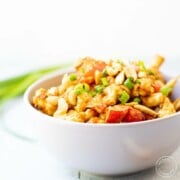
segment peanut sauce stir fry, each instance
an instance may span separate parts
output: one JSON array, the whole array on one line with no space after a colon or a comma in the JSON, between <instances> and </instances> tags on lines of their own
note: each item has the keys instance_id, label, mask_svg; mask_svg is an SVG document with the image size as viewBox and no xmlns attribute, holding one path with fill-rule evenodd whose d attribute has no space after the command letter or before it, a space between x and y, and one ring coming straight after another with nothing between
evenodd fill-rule
<instances>
[{"instance_id":1,"label":"peanut sauce stir fry","mask_svg":"<svg viewBox=\"0 0 180 180\"><path fill-rule=\"evenodd\" d=\"M164 61L163 57L158 55L154 59L151 65L147 66L141 61L124 62L117 60L111 60L108 62L94 59L90 57L86 57L78 61L75 65L76 72L66 74L62 77L61 85L47 89L41 88L37 90L33 98L33 106L44 113L57 118L79 122L92 123L115 123L132 122L143 121L167 116L178 111L180 108L180 97L173 102L170 98L171 93L179 77L176 77L167 82L165 82L164 78L159 69Z\"/></svg>"}]
</instances>

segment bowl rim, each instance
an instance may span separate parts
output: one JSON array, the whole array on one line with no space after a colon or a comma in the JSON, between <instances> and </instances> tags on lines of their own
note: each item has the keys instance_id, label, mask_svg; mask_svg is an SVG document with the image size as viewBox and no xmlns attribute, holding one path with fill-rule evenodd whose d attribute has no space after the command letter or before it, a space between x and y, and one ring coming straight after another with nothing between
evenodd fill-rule
<instances>
[{"instance_id":1,"label":"bowl rim","mask_svg":"<svg viewBox=\"0 0 180 180\"><path fill-rule=\"evenodd\" d=\"M63 69L57 70L42 77L38 80L33 83L28 87L24 93L23 98L25 104L31 111L40 115L49 121L53 122L54 123L62 124L67 125L65 124L78 126L93 127L131 127L143 125L146 125L154 123L158 123L162 121L166 121L172 118L180 115L180 111L177 112L173 114L169 115L165 117L142 121L134 122L127 123L129 122L117 123L89 123L79 122L67 120L61 120L63 119L53 117L39 111L35 108L34 108L29 100L30 96L30 94L35 88L38 84L56 77L57 76L59 76L65 73L73 72L74 70L74 68L70 67L69 68L65 68ZM170 75L167 76L171 77ZM166 75L165 72L164 74Z\"/></svg>"}]
</instances>

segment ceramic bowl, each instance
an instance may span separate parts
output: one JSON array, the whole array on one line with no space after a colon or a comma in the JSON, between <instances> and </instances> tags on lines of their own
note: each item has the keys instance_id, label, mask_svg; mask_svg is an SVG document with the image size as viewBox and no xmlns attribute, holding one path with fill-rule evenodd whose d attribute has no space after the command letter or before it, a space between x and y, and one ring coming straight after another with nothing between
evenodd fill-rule
<instances>
[{"instance_id":1,"label":"ceramic bowl","mask_svg":"<svg viewBox=\"0 0 180 180\"><path fill-rule=\"evenodd\" d=\"M27 109L32 116L31 121L34 132L40 143L56 156L59 161L69 166L69 167L95 174L104 175L119 175L131 173L143 170L154 166L157 161L160 157L172 154L180 144L180 111L174 114L164 118L160 118L152 120L140 122L113 124L94 124L73 122L55 118L42 113L32 106L32 98L35 91L40 87L47 88L60 84L63 74L68 73L73 71L73 69L66 69L48 75L31 85L24 94L24 98ZM180 97L180 83L178 82L173 93L173 97Z\"/></svg>"}]
</instances>

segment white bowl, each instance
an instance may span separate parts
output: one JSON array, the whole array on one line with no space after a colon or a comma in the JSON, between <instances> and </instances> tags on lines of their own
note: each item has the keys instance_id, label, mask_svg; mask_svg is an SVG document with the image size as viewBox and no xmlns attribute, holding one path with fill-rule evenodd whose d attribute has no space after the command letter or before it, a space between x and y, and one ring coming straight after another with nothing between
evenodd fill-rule
<instances>
[{"instance_id":1,"label":"white bowl","mask_svg":"<svg viewBox=\"0 0 180 180\"><path fill-rule=\"evenodd\" d=\"M46 88L57 85L59 84L63 74L74 70L70 69L66 69L46 76L29 87L25 93L24 98L29 111L34 117L31 121L33 126L34 132L41 143L57 157L60 161L73 168L91 173L102 175L118 175L136 172L154 166L157 160L161 157L173 153L180 144L180 112L170 115L169 117L140 122L117 124L92 124L72 122L54 118L40 112L31 105L33 95L36 89L42 87ZM174 90L173 97L180 97L180 85L179 81Z\"/></svg>"}]
</instances>

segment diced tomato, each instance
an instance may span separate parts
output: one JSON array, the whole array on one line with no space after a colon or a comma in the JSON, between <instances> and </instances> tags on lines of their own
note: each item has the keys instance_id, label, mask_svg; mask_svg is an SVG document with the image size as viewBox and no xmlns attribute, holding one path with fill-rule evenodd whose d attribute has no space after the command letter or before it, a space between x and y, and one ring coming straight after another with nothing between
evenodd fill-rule
<instances>
[{"instance_id":1,"label":"diced tomato","mask_svg":"<svg viewBox=\"0 0 180 180\"><path fill-rule=\"evenodd\" d=\"M81 77L80 82L84 82L90 84L94 82L94 76L95 70L93 69L88 70L90 71L85 72L83 76Z\"/></svg>"},{"instance_id":2,"label":"diced tomato","mask_svg":"<svg viewBox=\"0 0 180 180\"><path fill-rule=\"evenodd\" d=\"M144 114L140 111L131 107L130 107L127 115L123 120L123 122L136 122L145 120L145 118Z\"/></svg>"},{"instance_id":3,"label":"diced tomato","mask_svg":"<svg viewBox=\"0 0 180 180\"><path fill-rule=\"evenodd\" d=\"M101 61L97 62L94 64L94 69L97 70L101 71L105 68L107 64L105 62Z\"/></svg>"},{"instance_id":4,"label":"diced tomato","mask_svg":"<svg viewBox=\"0 0 180 180\"><path fill-rule=\"evenodd\" d=\"M110 108L109 108L106 121L108 123L118 123L122 122L125 117L128 113L129 107L127 106L120 105L122 106L118 106Z\"/></svg>"},{"instance_id":5,"label":"diced tomato","mask_svg":"<svg viewBox=\"0 0 180 180\"><path fill-rule=\"evenodd\" d=\"M154 89L154 92L159 92L161 88L161 84L157 82L156 82L152 85Z\"/></svg>"},{"instance_id":6,"label":"diced tomato","mask_svg":"<svg viewBox=\"0 0 180 180\"><path fill-rule=\"evenodd\" d=\"M95 71L97 70L101 71L106 67L106 63L102 61L96 61L92 66L92 67L87 70L89 71L86 71L80 81L83 82L90 84L94 82Z\"/></svg>"},{"instance_id":7,"label":"diced tomato","mask_svg":"<svg viewBox=\"0 0 180 180\"><path fill-rule=\"evenodd\" d=\"M144 114L145 118L145 120L150 120L155 118L153 116L148 114Z\"/></svg>"},{"instance_id":8,"label":"diced tomato","mask_svg":"<svg viewBox=\"0 0 180 180\"><path fill-rule=\"evenodd\" d=\"M146 116L142 112L138 110L128 106L122 105L119 105L109 108L106 121L108 123L112 123L129 122L133 122L144 121L146 119ZM147 118L150 118L152 117L148 117L147 115Z\"/></svg>"}]
</instances>

